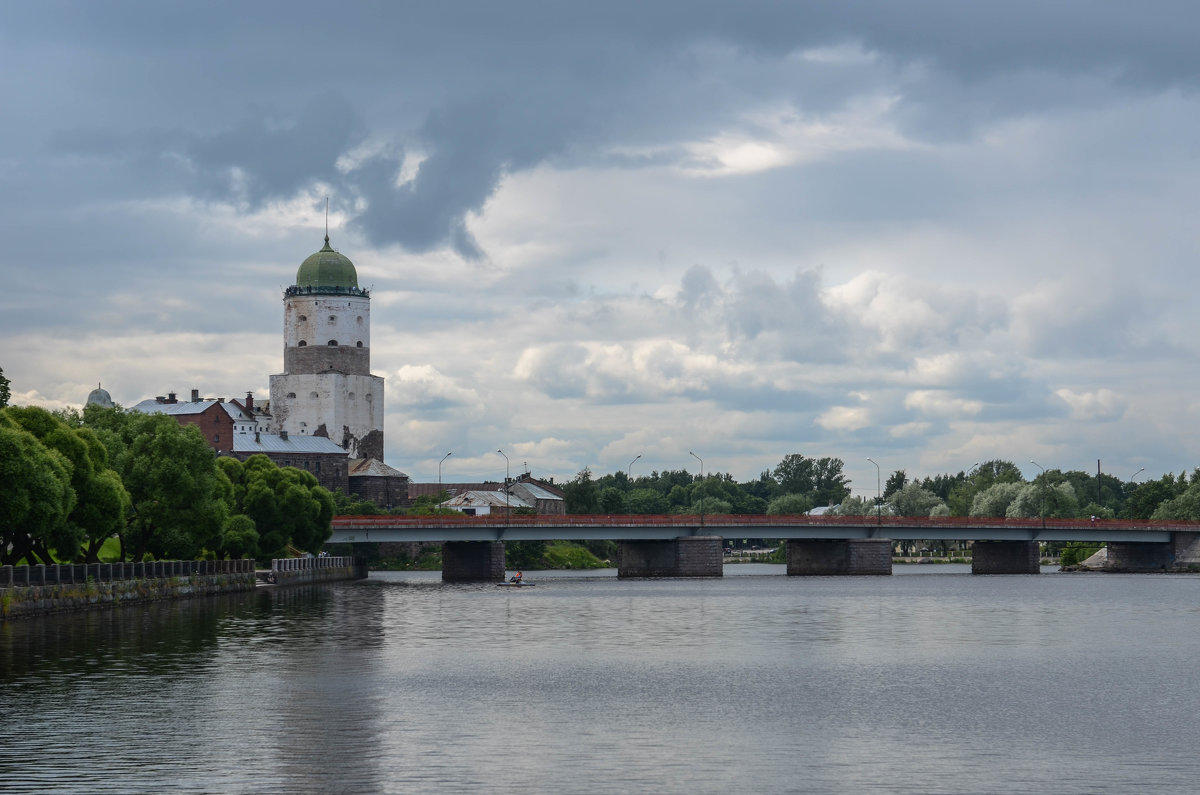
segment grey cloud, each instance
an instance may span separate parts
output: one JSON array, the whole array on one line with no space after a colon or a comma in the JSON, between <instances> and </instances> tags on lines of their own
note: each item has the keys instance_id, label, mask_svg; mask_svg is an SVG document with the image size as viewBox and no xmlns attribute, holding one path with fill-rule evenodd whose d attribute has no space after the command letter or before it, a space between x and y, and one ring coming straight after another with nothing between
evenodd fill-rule
<instances>
[{"instance_id":1,"label":"grey cloud","mask_svg":"<svg viewBox=\"0 0 1200 795\"><path fill-rule=\"evenodd\" d=\"M996 76L1044 71L1078 74L1114 71L1141 85L1193 85L1200 61L1183 26L1139 24L1148 12L1179 16L1183 5L1167 2L1149 10L1124 4L960 3L947 0L898 6L852 1L829 7L765 2L690 4L686 14L667 4L615 3L572 10L539 1L506 6L503 14L487 3L460 5L346 6L314 23L302 3L208 9L201 16L191 7L96 7L67 3L62 25L49 25L50 12L18 11L12 25L35 41L67 41L87 49L94 60L146 42L147 30L171 31L172 41L152 53L161 67L133 77L130 88L161 96L170 108L187 99L208 102L215 85L259 105L268 85L287 85L283 63L330 51L331 42L354 42L336 49L336 57L313 56L325 84L343 86L289 119L256 112L233 126L212 122L178 144L197 169L194 186L203 196L235 199L252 209L322 179L368 201L355 223L375 245L399 243L419 252L446 244L468 258L485 256L466 228L465 217L483 206L503 176L561 156L581 162L604 152L606 144L709 134L746 106L749 91L763 99L790 96L800 108L828 109L867 88L904 91L906 113L933 135L973 117L992 117L1070 99L1074 86L1067 84L1050 96L1029 90L1051 82L1034 76L1010 91L996 90ZM428 155L412 184L394 185L402 143L343 179L333 168L338 156L369 132L386 134L398 116L409 123ZM880 171L896 160L862 164L874 185L834 181L852 189L853 199L826 192L822 206L870 213L869 196L887 202L884 213L915 212L896 183L931 179L930 173ZM798 87L795 69L779 67L779 59L799 49L856 42L881 55L891 77L878 66L813 64ZM130 119L99 114L88 127L58 134L78 152L113 151ZM367 107L359 86L399 85L418 72L429 82L405 108ZM726 42L745 63L716 73L702 44ZM211 36L232 43L230 59L208 59L203 75L187 67L212 42ZM285 110L305 92L301 80L275 100ZM250 176L245 185L232 186L229 177L235 167ZM930 192L949 204L962 196L955 189ZM152 120L154 102L135 111ZM184 88L163 89L166 75Z\"/></svg>"},{"instance_id":2,"label":"grey cloud","mask_svg":"<svg viewBox=\"0 0 1200 795\"><path fill-rule=\"evenodd\" d=\"M184 151L196 168L200 187L205 194L248 204L250 209L256 209L269 200L290 197L316 180L338 181L335 161L366 134L362 122L349 102L339 94L328 93L314 99L292 119L273 119L264 114L247 119L236 127L183 142ZM235 168L249 177L244 184L234 185L229 174Z\"/></svg>"}]
</instances>

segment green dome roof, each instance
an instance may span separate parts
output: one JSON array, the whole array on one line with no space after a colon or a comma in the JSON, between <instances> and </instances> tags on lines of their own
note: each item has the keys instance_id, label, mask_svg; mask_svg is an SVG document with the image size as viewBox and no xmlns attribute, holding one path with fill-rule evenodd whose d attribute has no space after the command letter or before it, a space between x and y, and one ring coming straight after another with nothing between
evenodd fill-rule
<instances>
[{"instance_id":1,"label":"green dome roof","mask_svg":"<svg viewBox=\"0 0 1200 795\"><path fill-rule=\"evenodd\" d=\"M358 287L356 270L351 260L330 248L328 235L326 235L324 247L304 260L297 272L296 283L297 288L330 289L349 289Z\"/></svg>"}]
</instances>

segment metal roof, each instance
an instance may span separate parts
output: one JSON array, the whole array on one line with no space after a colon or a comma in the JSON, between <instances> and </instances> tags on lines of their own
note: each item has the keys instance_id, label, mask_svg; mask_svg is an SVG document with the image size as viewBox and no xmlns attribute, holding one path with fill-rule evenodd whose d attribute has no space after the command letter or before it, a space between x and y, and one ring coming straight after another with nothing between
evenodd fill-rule
<instances>
[{"instance_id":1,"label":"metal roof","mask_svg":"<svg viewBox=\"0 0 1200 795\"><path fill-rule=\"evenodd\" d=\"M503 492L497 491L481 491L471 490L458 495L440 504L440 506L447 507L473 506L510 507L514 508L527 507L532 507L517 495L507 495Z\"/></svg>"},{"instance_id":2,"label":"metal roof","mask_svg":"<svg viewBox=\"0 0 1200 795\"><path fill-rule=\"evenodd\" d=\"M286 439L274 434L258 433L256 434L233 434L233 451L237 453L292 453L323 454L348 456L349 452L324 436L290 436Z\"/></svg>"},{"instance_id":3,"label":"metal roof","mask_svg":"<svg viewBox=\"0 0 1200 795\"><path fill-rule=\"evenodd\" d=\"M350 464L349 471L349 477L362 476L375 476L408 478L406 474L376 459L353 459Z\"/></svg>"},{"instance_id":4,"label":"metal roof","mask_svg":"<svg viewBox=\"0 0 1200 795\"><path fill-rule=\"evenodd\" d=\"M246 413L241 407L234 403L208 399L197 401L182 401L174 403L162 403L152 398L141 401L130 408L146 414L160 413L173 416L202 414L215 404L220 406L234 421L243 422L255 422L254 418Z\"/></svg>"},{"instance_id":5,"label":"metal roof","mask_svg":"<svg viewBox=\"0 0 1200 795\"><path fill-rule=\"evenodd\" d=\"M552 492L547 489L529 482L518 482L513 484L513 489L518 489L527 491L529 496L537 500L564 500L562 496Z\"/></svg>"}]
</instances>

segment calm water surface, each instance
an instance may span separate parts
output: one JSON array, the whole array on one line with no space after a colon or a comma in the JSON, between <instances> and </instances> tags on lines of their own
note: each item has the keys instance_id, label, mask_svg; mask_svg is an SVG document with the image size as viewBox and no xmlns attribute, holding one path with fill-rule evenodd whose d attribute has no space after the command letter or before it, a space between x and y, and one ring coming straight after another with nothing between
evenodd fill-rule
<instances>
[{"instance_id":1,"label":"calm water surface","mask_svg":"<svg viewBox=\"0 0 1200 795\"><path fill-rule=\"evenodd\" d=\"M726 566L726 578L710 580L617 580L614 573L527 573L537 588L442 585L438 573L374 573L370 580L0 624L0 792L356 793L521 790L533 792L713 792L1062 793L1195 792L1200 786L1196 741L1200 734L1200 577L1137 575L972 576L961 566L897 566L893 577L787 578L779 565Z\"/></svg>"}]
</instances>

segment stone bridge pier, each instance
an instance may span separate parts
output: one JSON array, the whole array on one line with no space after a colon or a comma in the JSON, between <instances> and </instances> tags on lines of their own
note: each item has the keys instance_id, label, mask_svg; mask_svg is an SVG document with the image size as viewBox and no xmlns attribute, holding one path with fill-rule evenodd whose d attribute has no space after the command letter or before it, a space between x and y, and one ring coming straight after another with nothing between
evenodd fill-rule
<instances>
[{"instance_id":1,"label":"stone bridge pier","mask_svg":"<svg viewBox=\"0 0 1200 795\"><path fill-rule=\"evenodd\" d=\"M500 582L504 580L505 572L505 550L503 541L459 541L457 542L444 542L442 548L442 581L447 582Z\"/></svg>"},{"instance_id":2,"label":"stone bridge pier","mask_svg":"<svg viewBox=\"0 0 1200 795\"><path fill-rule=\"evenodd\" d=\"M972 574L1040 574L1040 550L1038 541L974 541L972 548Z\"/></svg>"},{"instance_id":3,"label":"stone bridge pier","mask_svg":"<svg viewBox=\"0 0 1200 795\"><path fill-rule=\"evenodd\" d=\"M723 573L723 538L716 536L686 536L670 540L638 541L621 541L618 546L618 577L721 577Z\"/></svg>"},{"instance_id":4,"label":"stone bridge pier","mask_svg":"<svg viewBox=\"0 0 1200 795\"><path fill-rule=\"evenodd\" d=\"M1120 572L1188 571L1200 568L1200 533L1181 531L1172 532L1172 540L1167 543L1129 542L1109 542L1106 570Z\"/></svg>"},{"instance_id":5,"label":"stone bridge pier","mask_svg":"<svg viewBox=\"0 0 1200 795\"><path fill-rule=\"evenodd\" d=\"M843 575L890 575L892 571L892 541L888 539L811 540L789 539L786 543L786 573L790 576Z\"/></svg>"}]
</instances>

